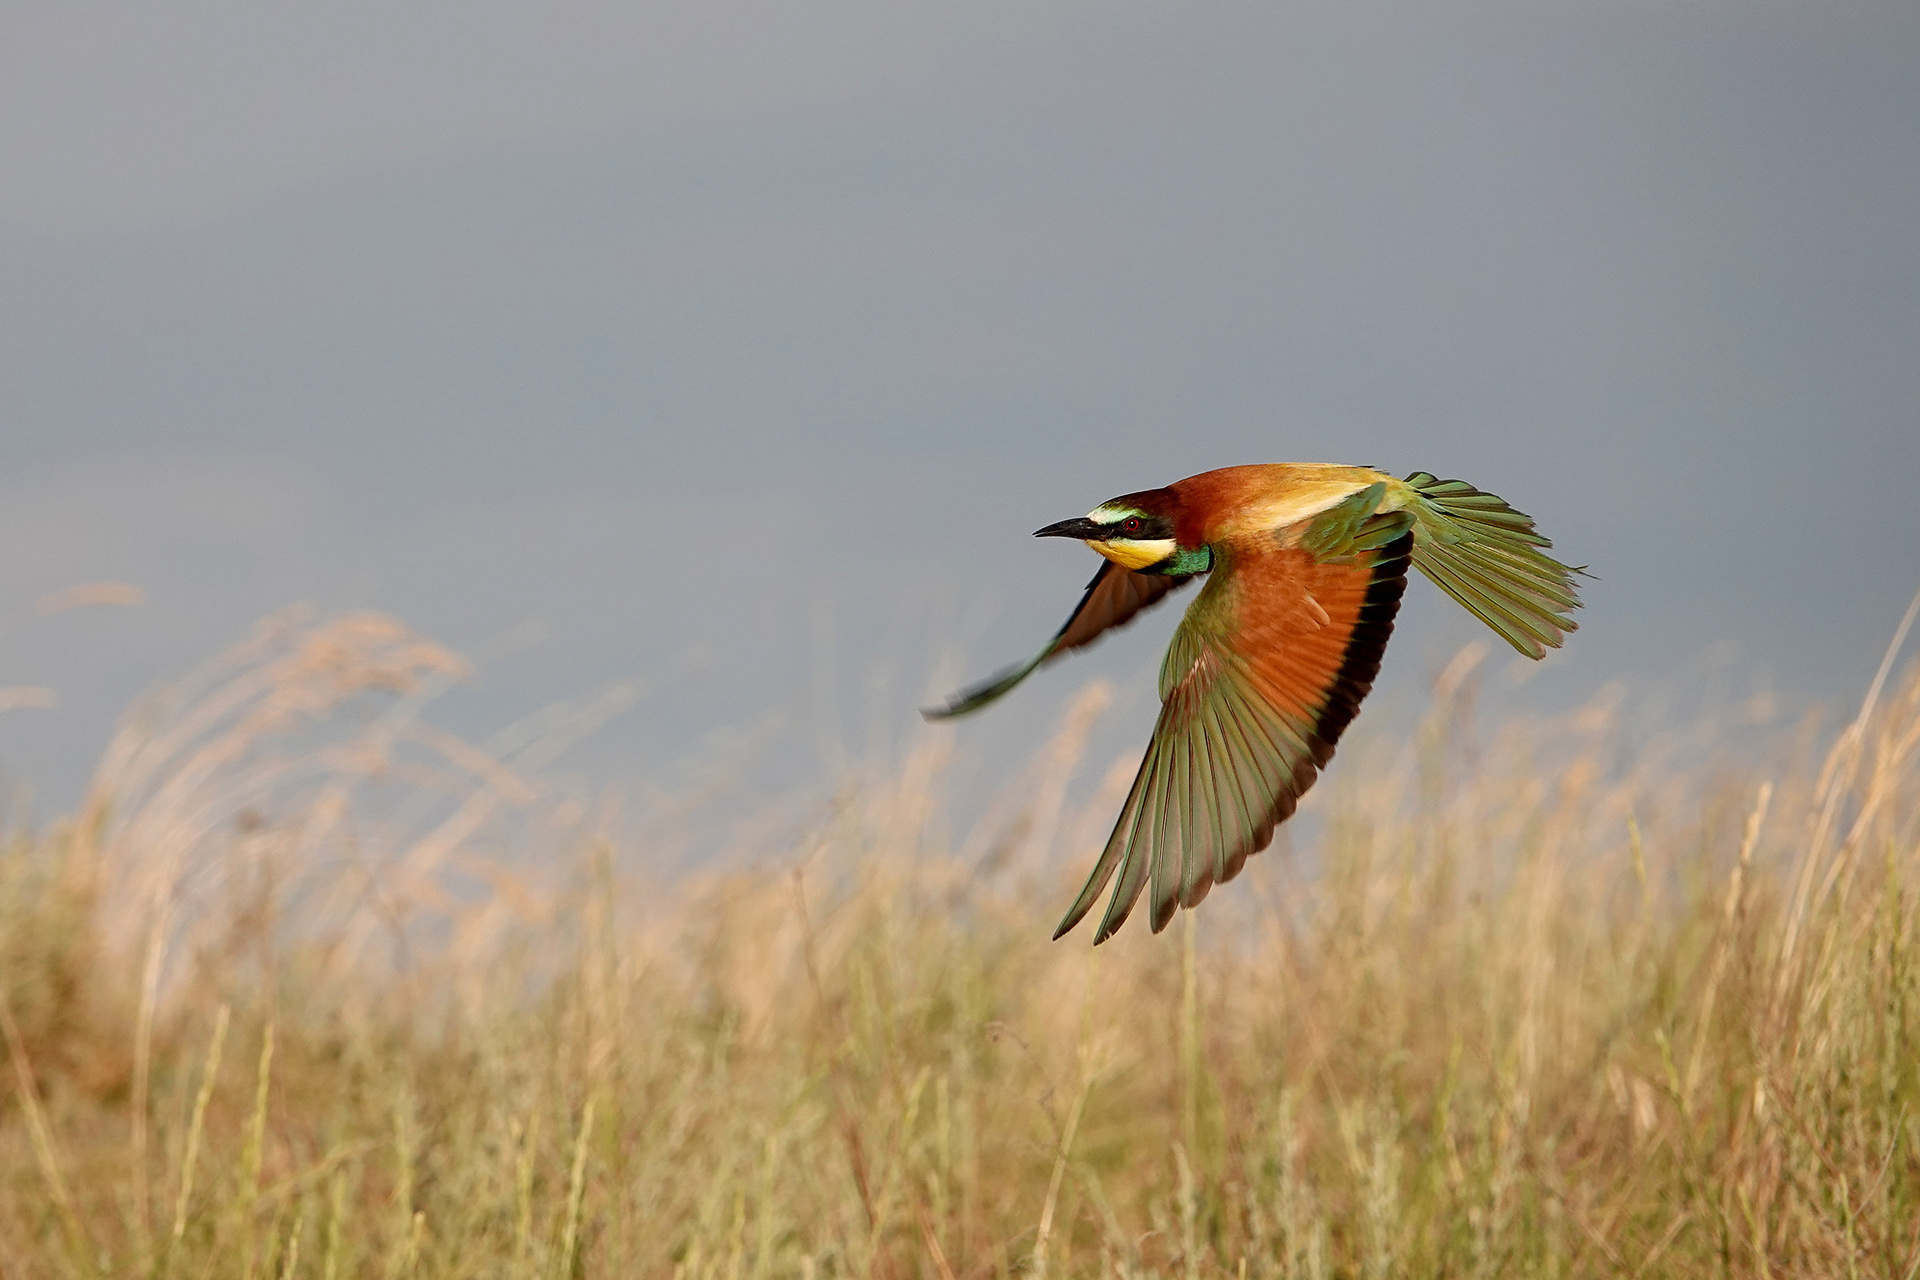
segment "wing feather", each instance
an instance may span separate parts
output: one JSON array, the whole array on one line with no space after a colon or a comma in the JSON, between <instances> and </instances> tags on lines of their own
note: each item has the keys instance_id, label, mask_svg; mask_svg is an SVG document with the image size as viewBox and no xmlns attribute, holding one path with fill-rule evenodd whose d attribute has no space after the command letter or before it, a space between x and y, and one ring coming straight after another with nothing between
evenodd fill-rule
<instances>
[{"instance_id":1,"label":"wing feather","mask_svg":"<svg viewBox=\"0 0 1920 1280\"><path fill-rule=\"evenodd\" d=\"M1257 781L1256 770L1272 770L1255 753L1243 712L1223 699L1220 711L1223 743L1227 759L1243 759L1255 761L1255 769L1232 769L1226 774L1229 793L1235 798L1233 818L1237 829L1252 833L1248 840L1228 849L1223 871L1217 878L1223 883L1234 878L1252 852L1251 845L1266 843L1259 831L1269 809Z\"/></svg>"},{"instance_id":2,"label":"wing feather","mask_svg":"<svg viewBox=\"0 0 1920 1280\"><path fill-rule=\"evenodd\" d=\"M1139 896L1145 884L1149 860L1136 851L1157 843L1157 812L1165 787L1155 785L1161 774L1162 757L1150 749L1134 786L1139 793L1139 805L1133 810L1131 823L1123 827L1117 826L1109 846L1119 859L1119 875L1097 936L1104 939L1123 923ZM1104 886L1104 881L1097 885L1090 881L1082 896L1090 906ZM1071 916L1056 930L1056 939L1078 922L1078 916Z\"/></svg>"},{"instance_id":3,"label":"wing feather","mask_svg":"<svg viewBox=\"0 0 1920 1280\"><path fill-rule=\"evenodd\" d=\"M1193 575L1177 576L1136 573L1104 559L1069 619L1038 654L956 694L943 706L922 710L928 720L950 719L977 711L1006 694L1039 667L1094 641L1107 631L1127 625L1132 619L1193 579Z\"/></svg>"},{"instance_id":4,"label":"wing feather","mask_svg":"<svg viewBox=\"0 0 1920 1280\"><path fill-rule=\"evenodd\" d=\"M1218 832L1221 817L1215 784L1214 763L1208 746L1217 727L1211 707L1203 706L1198 714L1202 722L1199 731L1187 736L1184 753L1188 763L1188 811L1187 828L1194 833L1194 840L1182 849L1180 880L1176 901L1181 906L1191 905L1201 899L1211 886L1215 849L1223 841Z\"/></svg>"},{"instance_id":5,"label":"wing feather","mask_svg":"<svg viewBox=\"0 0 1920 1280\"><path fill-rule=\"evenodd\" d=\"M1187 857L1183 878L1181 905L1190 908L1197 905L1221 877L1233 842L1229 832L1230 821L1228 791L1237 772L1225 756L1226 745L1219 707L1210 704L1203 712L1206 722L1201 733L1194 735L1194 752L1200 764L1196 774L1202 784L1197 801L1205 818L1206 846Z\"/></svg>"}]
</instances>

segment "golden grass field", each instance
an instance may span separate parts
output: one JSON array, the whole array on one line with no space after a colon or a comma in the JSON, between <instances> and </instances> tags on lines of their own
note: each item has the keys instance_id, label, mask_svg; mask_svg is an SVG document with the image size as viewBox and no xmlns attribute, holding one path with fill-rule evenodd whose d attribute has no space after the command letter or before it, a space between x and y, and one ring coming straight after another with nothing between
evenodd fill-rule
<instances>
[{"instance_id":1,"label":"golden grass field","mask_svg":"<svg viewBox=\"0 0 1920 1280\"><path fill-rule=\"evenodd\" d=\"M716 767L705 795L632 793L622 809L545 781L544 763L621 699L620 691L477 745L432 729L420 710L464 669L456 656L377 616L316 622L287 615L124 721L70 820L6 833L0 864L0 1277L923 1277L1920 1276L1920 667L1882 673L1858 718L1757 726L1738 710L1636 737L1606 698L1563 718L1484 721L1473 714L1476 650L1446 668L1417 727L1382 736L1363 717L1299 821L1239 879L1156 938L1137 921L1106 947L1047 938L1114 813L1132 762L1081 759L1106 691L1091 685L974 831L949 833L952 730L923 731L904 755L809 806L758 804ZM660 872L694 839L724 847L699 875Z\"/></svg>"}]
</instances>

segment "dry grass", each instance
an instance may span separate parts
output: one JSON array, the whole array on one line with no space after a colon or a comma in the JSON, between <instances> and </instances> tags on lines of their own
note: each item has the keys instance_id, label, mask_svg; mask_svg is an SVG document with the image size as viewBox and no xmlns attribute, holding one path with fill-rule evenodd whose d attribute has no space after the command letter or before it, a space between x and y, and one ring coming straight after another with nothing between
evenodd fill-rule
<instances>
[{"instance_id":1,"label":"dry grass","mask_svg":"<svg viewBox=\"0 0 1920 1280\"><path fill-rule=\"evenodd\" d=\"M674 831L666 796L624 818L540 781L553 750L631 696L626 690L475 747L430 729L418 711L462 665L390 622L361 616L319 625L284 617L122 727L81 814L52 832L14 831L0 856L0 1277L813 1276L1848 1276L1914 1277L1920 1261L1920 670L1886 683L1836 741L1790 732L1728 764L1735 725L1705 724L1633 747L1606 703L1556 722L1470 725L1471 653L1442 677L1429 719L1404 741L1355 739L1290 839L1167 934L1047 943L1056 911L1114 808L1122 771L1083 805L1064 802L1102 693L1092 688L993 819L954 852L938 836L949 735L928 733L906 758L801 822L744 822L727 874L651 877Z\"/></svg>"}]
</instances>

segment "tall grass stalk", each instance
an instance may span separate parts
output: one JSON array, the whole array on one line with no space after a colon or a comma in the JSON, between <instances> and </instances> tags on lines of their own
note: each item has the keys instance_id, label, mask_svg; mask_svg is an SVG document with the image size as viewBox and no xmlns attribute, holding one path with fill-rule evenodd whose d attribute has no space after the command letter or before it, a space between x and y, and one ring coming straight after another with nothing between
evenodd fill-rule
<instances>
[{"instance_id":1,"label":"tall grass stalk","mask_svg":"<svg viewBox=\"0 0 1920 1280\"><path fill-rule=\"evenodd\" d=\"M213 1095L230 1020L230 1007L222 1003L217 1013L198 1092L189 1125L181 1164L174 1216L159 1275L164 1280L172 1275L173 1265L187 1226L207 1110Z\"/></svg>"},{"instance_id":2,"label":"tall grass stalk","mask_svg":"<svg viewBox=\"0 0 1920 1280\"><path fill-rule=\"evenodd\" d=\"M262 1034L252 1119L241 1154L241 1192L234 1202L245 1280L254 1280L256 1265L256 1216L260 1195L267 1126L272 1065L274 1049L274 1024L268 1021Z\"/></svg>"}]
</instances>

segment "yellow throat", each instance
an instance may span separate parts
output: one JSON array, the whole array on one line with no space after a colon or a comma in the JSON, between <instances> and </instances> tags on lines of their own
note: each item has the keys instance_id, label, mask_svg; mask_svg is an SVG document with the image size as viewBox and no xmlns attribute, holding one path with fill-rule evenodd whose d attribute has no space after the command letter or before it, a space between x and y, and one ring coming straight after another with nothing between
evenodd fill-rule
<instances>
[{"instance_id":1,"label":"yellow throat","mask_svg":"<svg viewBox=\"0 0 1920 1280\"><path fill-rule=\"evenodd\" d=\"M1087 544L1103 556L1126 569L1138 571L1163 560L1174 554L1177 545L1173 539L1132 540L1114 539L1105 541L1092 541Z\"/></svg>"}]
</instances>

